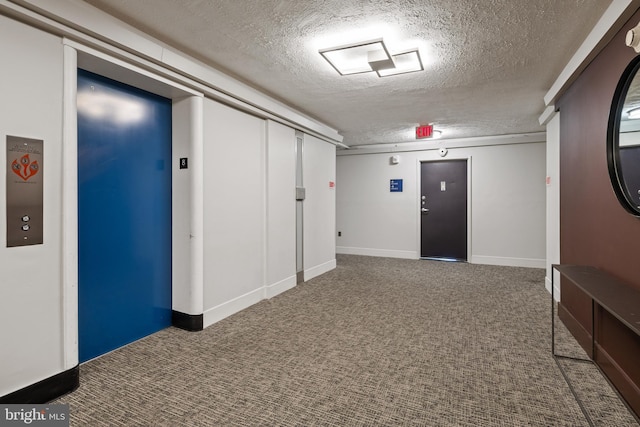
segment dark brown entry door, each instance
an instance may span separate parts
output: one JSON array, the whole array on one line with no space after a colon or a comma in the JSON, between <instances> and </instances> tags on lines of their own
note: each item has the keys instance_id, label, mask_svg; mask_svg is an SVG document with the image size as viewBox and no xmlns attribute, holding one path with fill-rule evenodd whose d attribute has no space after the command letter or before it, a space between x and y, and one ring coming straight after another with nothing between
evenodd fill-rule
<instances>
[{"instance_id":1,"label":"dark brown entry door","mask_svg":"<svg viewBox=\"0 0 640 427\"><path fill-rule=\"evenodd\" d=\"M420 202L421 214L421 257L446 259L467 260L467 160L448 160L444 161L423 162L421 166L421 198Z\"/></svg>"}]
</instances>

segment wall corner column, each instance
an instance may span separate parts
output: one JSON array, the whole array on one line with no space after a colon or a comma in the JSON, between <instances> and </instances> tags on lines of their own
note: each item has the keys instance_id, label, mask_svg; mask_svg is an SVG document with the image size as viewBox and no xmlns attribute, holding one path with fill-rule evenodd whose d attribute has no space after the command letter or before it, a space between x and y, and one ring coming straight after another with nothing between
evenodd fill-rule
<instances>
[{"instance_id":1,"label":"wall corner column","mask_svg":"<svg viewBox=\"0 0 640 427\"><path fill-rule=\"evenodd\" d=\"M190 331L199 331L203 329L204 293L204 243L203 239L204 229L204 151L203 96L189 96L173 100L172 119L173 123L172 138L173 177L172 188L172 265L172 325Z\"/></svg>"},{"instance_id":2,"label":"wall corner column","mask_svg":"<svg viewBox=\"0 0 640 427\"><path fill-rule=\"evenodd\" d=\"M190 247L191 251L190 278L191 297L189 303L192 314L202 314L204 310L204 101L204 97L194 96L189 98L190 106L190 131L191 137L189 144L192 170L190 175L191 201L191 220Z\"/></svg>"},{"instance_id":3,"label":"wall corner column","mask_svg":"<svg viewBox=\"0 0 640 427\"><path fill-rule=\"evenodd\" d=\"M560 263L560 112L556 111L554 106L552 113L548 115L544 123L547 129L546 158L546 268L545 287L551 293L552 282L556 288L553 293L557 302L561 298L559 286L560 281L558 272L554 272L550 265ZM555 274L555 279L550 275Z\"/></svg>"},{"instance_id":4,"label":"wall corner column","mask_svg":"<svg viewBox=\"0 0 640 427\"><path fill-rule=\"evenodd\" d=\"M62 191L62 271L63 361L65 371L74 367L79 364L78 347L78 211L77 161L78 157L77 150L77 51L66 44L63 48L63 139Z\"/></svg>"}]
</instances>

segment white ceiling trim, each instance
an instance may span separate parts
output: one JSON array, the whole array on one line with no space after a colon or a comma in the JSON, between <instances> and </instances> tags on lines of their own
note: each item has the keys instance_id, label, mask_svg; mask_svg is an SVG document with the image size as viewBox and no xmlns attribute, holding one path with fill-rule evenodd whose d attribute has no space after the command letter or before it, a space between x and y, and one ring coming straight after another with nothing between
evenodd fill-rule
<instances>
[{"instance_id":1,"label":"white ceiling trim","mask_svg":"<svg viewBox=\"0 0 640 427\"><path fill-rule=\"evenodd\" d=\"M547 106L553 104L597 55L619 30L640 6L640 1L636 0L613 0L610 5L585 40L570 60L544 97L544 101Z\"/></svg>"},{"instance_id":2,"label":"white ceiling trim","mask_svg":"<svg viewBox=\"0 0 640 427\"><path fill-rule=\"evenodd\" d=\"M545 108L539 119L539 121L540 125L545 126L548 124L551 119L555 116L556 110L555 105L550 105Z\"/></svg>"},{"instance_id":3,"label":"white ceiling trim","mask_svg":"<svg viewBox=\"0 0 640 427\"><path fill-rule=\"evenodd\" d=\"M189 96L195 96L204 97L203 93L181 84L171 79L166 78L151 72L146 69L136 66L92 48L83 45L63 37L63 45L68 46L76 50L78 57L77 63L78 67L104 76L166 98L173 99Z\"/></svg>"},{"instance_id":4,"label":"white ceiling trim","mask_svg":"<svg viewBox=\"0 0 640 427\"><path fill-rule=\"evenodd\" d=\"M4 4L0 9L8 10L32 23L39 24L62 35L106 50L110 53L117 53L123 48L141 57L130 55L128 59L140 64L146 62L144 58L178 72L162 74L173 74L173 78L180 75L179 82L193 87L193 81L185 81L185 77L205 85L210 89L206 92L216 91L223 98L234 98L236 103L243 102L271 117L283 119L301 129L320 136L324 140L342 146L343 137L334 129L309 117L255 89L236 80L231 77L188 56L172 51L158 41L84 2L76 0L11 0L13 4ZM68 27L68 23L74 23L76 30ZM104 39L107 43L101 43L94 36Z\"/></svg>"},{"instance_id":5,"label":"white ceiling trim","mask_svg":"<svg viewBox=\"0 0 640 427\"><path fill-rule=\"evenodd\" d=\"M78 65L88 70L105 76L171 99L175 98L176 91L184 92L181 96L193 95L198 96L205 96L260 118L274 121L293 128L301 128L299 125L290 121L243 102L231 96L215 90L201 83L189 80L188 83L183 76L166 70L155 64L136 58L131 54L118 50L119 57L132 60L129 62L107 54L101 51L63 37L63 44L75 49L78 53ZM346 145L328 138L324 135L308 128L301 129L306 133L343 148L350 148ZM136 78L131 72L141 75L165 84L175 89L159 88L148 80ZM131 64L131 62L143 63L147 66L143 68ZM109 63L122 69L114 72L114 67L109 65ZM117 49L113 48L110 53L114 54ZM176 82L182 81L185 85ZM162 77L172 77L166 79Z\"/></svg>"},{"instance_id":6,"label":"white ceiling trim","mask_svg":"<svg viewBox=\"0 0 640 427\"><path fill-rule=\"evenodd\" d=\"M437 150L444 147L448 149L457 148L484 147L490 146L535 143L546 143L546 132L535 132L537 133L518 134L464 138L441 140L420 141L413 143L381 144L376 144L368 146L354 146L347 150L338 150L336 155L341 156L383 153L393 153L418 151Z\"/></svg>"}]
</instances>

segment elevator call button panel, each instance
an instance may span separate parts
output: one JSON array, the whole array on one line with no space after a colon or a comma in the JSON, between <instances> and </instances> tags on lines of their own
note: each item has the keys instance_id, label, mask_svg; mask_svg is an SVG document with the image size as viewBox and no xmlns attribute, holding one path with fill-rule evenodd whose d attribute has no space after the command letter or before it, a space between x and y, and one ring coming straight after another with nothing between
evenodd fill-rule
<instances>
[{"instance_id":1,"label":"elevator call button panel","mask_svg":"<svg viewBox=\"0 0 640 427\"><path fill-rule=\"evenodd\" d=\"M43 141L39 140L14 136L6 136L6 203L7 247L43 244Z\"/></svg>"}]
</instances>

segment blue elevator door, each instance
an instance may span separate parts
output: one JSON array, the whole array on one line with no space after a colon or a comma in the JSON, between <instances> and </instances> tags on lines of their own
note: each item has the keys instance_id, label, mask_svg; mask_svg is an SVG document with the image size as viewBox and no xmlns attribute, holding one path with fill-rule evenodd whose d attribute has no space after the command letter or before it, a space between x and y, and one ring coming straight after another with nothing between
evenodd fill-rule
<instances>
[{"instance_id":1,"label":"blue elevator door","mask_svg":"<svg viewBox=\"0 0 640 427\"><path fill-rule=\"evenodd\" d=\"M79 69L78 74L78 159L79 329L79 356L81 363L170 326L171 318L171 101Z\"/></svg>"}]
</instances>

